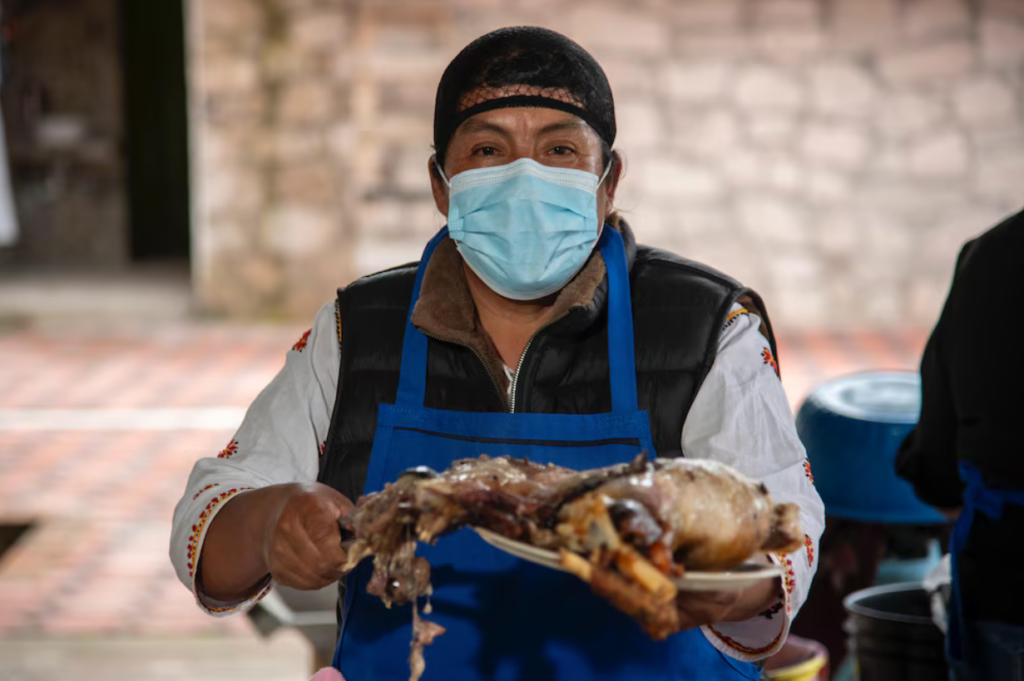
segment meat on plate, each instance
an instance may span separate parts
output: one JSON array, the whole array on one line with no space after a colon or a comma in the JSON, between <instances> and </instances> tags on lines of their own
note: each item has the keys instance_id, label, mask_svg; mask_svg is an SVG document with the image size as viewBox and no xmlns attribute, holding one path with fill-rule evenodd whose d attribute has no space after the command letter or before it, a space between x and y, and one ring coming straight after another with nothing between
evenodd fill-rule
<instances>
[{"instance_id":1,"label":"meat on plate","mask_svg":"<svg viewBox=\"0 0 1024 681\"><path fill-rule=\"evenodd\" d=\"M638 622L652 638L662 639L682 629L675 580L687 570L718 571L736 567L758 552L788 552L803 545L796 504L774 504L765 486L718 462L683 459L648 459L644 454L626 464L581 471L505 457L482 457L457 461L441 474L426 468L411 469L379 492L363 496L343 524L356 537L349 549L348 570L372 555L375 569L366 589L387 604L413 602L414 629L410 663L413 681L424 671L422 648L445 630L419 616L416 598L431 595L429 563L415 554L416 541L432 543L445 534L466 526L481 527L511 539L558 552L561 566L590 584L593 591Z\"/></svg>"}]
</instances>

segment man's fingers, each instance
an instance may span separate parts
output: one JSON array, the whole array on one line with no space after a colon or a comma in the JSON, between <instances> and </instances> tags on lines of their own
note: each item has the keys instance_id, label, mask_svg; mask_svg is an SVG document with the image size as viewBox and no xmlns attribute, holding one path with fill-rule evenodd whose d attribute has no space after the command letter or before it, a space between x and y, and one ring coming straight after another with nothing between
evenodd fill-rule
<instances>
[{"instance_id":1,"label":"man's fingers","mask_svg":"<svg viewBox=\"0 0 1024 681\"><path fill-rule=\"evenodd\" d=\"M311 523L303 523L302 527L292 537L292 544L297 553L315 573L326 579L339 579L342 573L342 568L347 561L347 555L340 545L341 540L340 531L336 522L332 521L326 522L318 521Z\"/></svg>"},{"instance_id":2,"label":"man's fingers","mask_svg":"<svg viewBox=\"0 0 1024 681\"><path fill-rule=\"evenodd\" d=\"M279 565L294 579L303 584L308 584L319 581L319 577L302 556L290 543L281 546L278 553Z\"/></svg>"},{"instance_id":3,"label":"man's fingers","mask_svg":"<svg viewBox=\"0 0 1024 681\"><path fill-rule=\"evenodd\" d=\"M271 570L279 583L298 588L319 588L342 577L342 569L347 561L347 553L341 546L341 535L338 520L353 508L352 502L339 492L325 485L315 483L306 486L303 492L290 499L279 517L271 546Z\"/></svg>"},{"instance_id":4,"label":"man's fingers","mask_svg":"<svg viewBox=\"0 0 1024 681\"><path fill-rule=\"evenodd\" d=\"M318 589L332 582L333 580L320 574L290 541L280 546L277 552L278 566L281 575L275 574L275 579L286 586L302 589Z\"/></svg>"},{"instance_id":5,"label":"man's fingers","mask_svg":"<svg viewBox=\"0 0 1024 681\"><path fill-rule=\"evenodd\" d=\"M692 622L692 626L712 623L721 620L738 600L738 592L686 592L679 595L676 603L680 618Z\"/></svg>"},{"instance_id":6,"label":"man's fingers","mask_svg":"<svg viewBox=\"0 0 1024 681\"><path fill-rule=\"evenodd\" d=\"M303 525L294 516L283 523L278 533L278 539L275 545L275 555L280 565L304 581L309 582L317 582L322 579L318 568L316 552L311 546Z\"/></svg>"},{"instance_id":7,"label":"man's fingers","mask_svg":"<svg viewBox=\"0 0 1024 681\"><path fill-rule=\"evenodd\" d=\"M335 489L323 484L318 483L316 489L315 495L319 501L330 508L335 520L343 517L349 513L354 507L353 502Z\"/></svg>"},{"instance_id":8,"label":"man's fingers","mask_svg":"<svg viewBox=\"0 0 1024 681\"><path fill-rule=\"evenodd\" d=\"M307 542L324 563L339 569L347 562L347 553L341 546L342 539L340 527L337 519L331 517L327 514L312 514L302 519L302 532ZM339 494L342 500L346 499Z\"/></svg>"},{"instance_id":9,"label":"man's fingers","mask_svg":"<svg viewBox=\"0 0 1024 681\"><path fill-rule=\"evenodd\" d=\"M332 580L338 580L343 574L343 568L347 562L347 554L336 541L322 545L312 545L313 550L311 557L313 561L312 566L317 574Z\"/></svg>"},{"instance_id":10,"label":"man's fingers","mask_svg":"<svg viewBox=\"0 0 1024 681\"><path fill-rule=\"evenodd\" d=\"M348 558L346 550L342 548L341 543L342 539L340 529L335 522L329 530L317 530L316 536L310 536L310 539L320 555L326 563L339 569L347 563Z\"/></svg>"}]
</instances>

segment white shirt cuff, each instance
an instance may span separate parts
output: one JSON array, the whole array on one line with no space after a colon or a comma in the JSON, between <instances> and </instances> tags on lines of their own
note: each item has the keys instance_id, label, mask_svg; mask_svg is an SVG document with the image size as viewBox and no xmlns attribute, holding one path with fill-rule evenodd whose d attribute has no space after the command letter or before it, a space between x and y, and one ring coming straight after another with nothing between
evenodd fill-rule
<instances>
[{"instance_id":1,"label":"white shirt cuff","mask_svg":"<svg viewBox=\"0 0 1024 681\"><path fill-rule=\"evenodd\" d=\"M750 619L738 622L723 622L702 626L701 629L711 645L724 654L744 662L757 662L772 656L781 649L789 633L792 615L791 595L795 584L795 575L789 558L781 554L770 554L770 559L785 570L781 585L780 599L776 604Z\"/></svg>"},{"instance_id":2,"label":"white shirt cuff","mask_svg":"<svg viewBox=\"0 0 1024 681\"><path fill-rule=\"evenodd\" d=\"M212 497L201 511L197 520L192 526L192 532L189 538L187 552L188 561L187 565L191 582L191 588L197 605L208 614L216 616L223 616L237 612L245 612L267 595L274 585L269 576L256 587L252 596L240 602L226 602L213 599L202 593L197 567L207 532L215 517L231 498L240 493L254 488L234 487Z\"/></svg>"}]
</instances>

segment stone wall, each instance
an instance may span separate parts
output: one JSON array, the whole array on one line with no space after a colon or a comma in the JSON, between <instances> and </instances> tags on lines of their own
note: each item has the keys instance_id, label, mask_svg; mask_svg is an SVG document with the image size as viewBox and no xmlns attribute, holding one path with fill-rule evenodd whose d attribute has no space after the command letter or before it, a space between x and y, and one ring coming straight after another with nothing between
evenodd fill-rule
<instances>
[{"instance_id":1,"label":"stone wall","mask_svg":"<svg viewBox=\"0 0 1024 681\"><path fill-rule=\"evenodd\" d=\"M351 278L417 257L424 241L442 222L431 201L427 176L434 88L447 62L470 40L501 25L539 24L564 32L590 50L606 69L616 97L620 133L617 145L629 161L618 203L642 240L709 263L760 289L781 328L929 327L937 317L960 243L1024 205L1024 0L189 0L193 98L195 275L200 302L207 310L237 314L309 314Z\"/></svg>"}]
</instances>

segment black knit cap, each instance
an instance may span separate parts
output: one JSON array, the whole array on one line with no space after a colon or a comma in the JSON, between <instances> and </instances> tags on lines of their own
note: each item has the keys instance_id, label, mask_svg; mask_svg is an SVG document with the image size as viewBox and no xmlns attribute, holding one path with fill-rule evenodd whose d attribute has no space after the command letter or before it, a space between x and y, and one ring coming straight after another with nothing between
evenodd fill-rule
<instances>
[{"instance_id":1,"label":"black knit cap","mask_svg":"<svg viewBox=\"0 0 1024 681\"><path fill-rule=\"evenodd\" d=\"M478 38L463 49L447 67L440 81L436 95L434 121L434 145L438 163L442 165L451 138L463 121L476 114L501 108L522 107L550 108L575 114L588 123L609 146L613 145L616 133L613 96L606 75L591 55L574 41L554 31L537 27L512 27L497 30Z\"/></svg>"}]
</instances>

